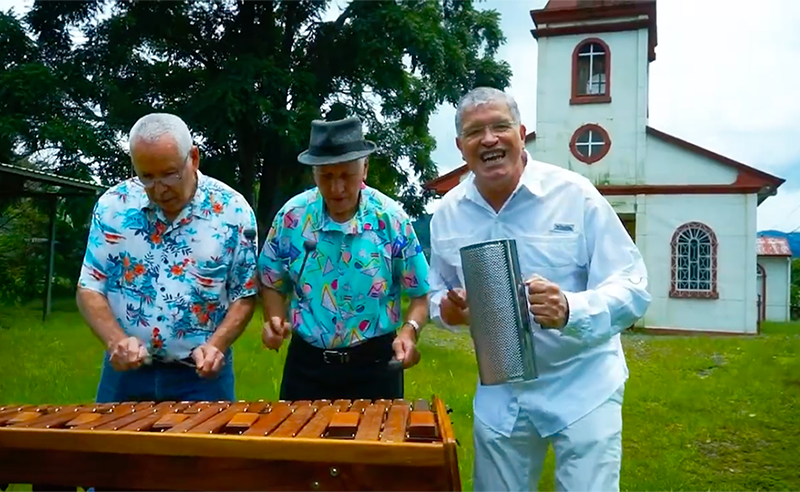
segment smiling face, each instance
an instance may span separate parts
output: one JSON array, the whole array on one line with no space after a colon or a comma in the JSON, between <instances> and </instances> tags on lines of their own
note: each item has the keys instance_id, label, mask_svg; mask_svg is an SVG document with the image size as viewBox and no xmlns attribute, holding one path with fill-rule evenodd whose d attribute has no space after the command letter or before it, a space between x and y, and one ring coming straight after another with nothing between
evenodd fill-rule
<instances>
[{"instance_id":1,"label":"smiling face","mask_svg":"<svg viewBox=\"0 0 800 492\"><path fill-rule=\"evenodd\" d=\"M324 200L327 212L336 222L343 222L352 218L359 204L361 186L367 178L368 165L366 161L357 160L344 163L320 166L316 166L313 173L315 181Z\"/></svg>"},{"instance_id":2,"label":"smiling face","mask_svg":"<svg viewBox=\"0 0 800 492\"><path fill-rule=\"evenodd\" d=\"M455 140L468 167L474 173L476 185L484 196L492 196L491 201L504 200L515 189L523 170L524 139L526 131L524 125L515 122L508 105L501 101L492 101L467 107L462 113L460 136Z\"/></svg>"}]
</instances>

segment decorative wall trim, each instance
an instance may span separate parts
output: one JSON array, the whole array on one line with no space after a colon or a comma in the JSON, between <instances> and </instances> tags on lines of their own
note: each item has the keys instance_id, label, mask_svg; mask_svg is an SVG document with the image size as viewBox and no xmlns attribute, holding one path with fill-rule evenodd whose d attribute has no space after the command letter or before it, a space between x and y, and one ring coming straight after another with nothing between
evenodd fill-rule
<instances>
[{"instance_id":1,"label":"decorative wall trim","mask_svg":"<svg viewBox=\"0 0 800 492\"><path fill-rule=\"evenodd\" d=\"M728 337L753 337L758 335L758 333L735 332L725 331L698 330L660 327L636 327L628 330L630 333L639 333L664 336L705 336Z\"/></svg>"},{"instance_id":2,"label":"decorative wall trim","mask_svg":"<svg viewBox=\"0 0 800 492\"><path fill-rule=\"evenodd\" d=\"M536 28L530 31L535 40L546 37L607 32L613 32L648 29L648 61L654 61L656 57L655 49L657 45L657 9L655 0L641 0L626 2L592 2L592 5L582 6L573 1L563 0L549 0L544 8L530 11L530 16Z\"/></svg>"}]
</instances>

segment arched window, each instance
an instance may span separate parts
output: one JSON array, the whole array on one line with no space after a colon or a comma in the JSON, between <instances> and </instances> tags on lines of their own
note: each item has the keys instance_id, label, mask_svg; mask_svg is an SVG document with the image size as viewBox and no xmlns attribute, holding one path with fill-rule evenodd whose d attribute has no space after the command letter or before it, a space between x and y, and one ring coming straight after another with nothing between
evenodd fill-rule
<instances>
[{"instance_id":1,"label":"arched window","mask_svg":"<svg viewBox=\"0 0 800 492\"><path fill-rule=\"evenodd\" d=\"M598 103L607 103L611 102L610 79L610 51L607 44L599 38L591 38L583 41L574 48L573 55L571 104Z\"/></svg>"},{"instance_id":2,"label":"arched window","mask_svg":"<svg viewBox=\"0 0 800 492\"><path fill-rule=\"evenodd\" d=\"M677 228L672 237L671 246L672 253L670 297L685 298L701 298L718 299L717 282L717 252L718 244L716 236L711 228L699 222L689 222Z\"/></svg>"}]
</instances>

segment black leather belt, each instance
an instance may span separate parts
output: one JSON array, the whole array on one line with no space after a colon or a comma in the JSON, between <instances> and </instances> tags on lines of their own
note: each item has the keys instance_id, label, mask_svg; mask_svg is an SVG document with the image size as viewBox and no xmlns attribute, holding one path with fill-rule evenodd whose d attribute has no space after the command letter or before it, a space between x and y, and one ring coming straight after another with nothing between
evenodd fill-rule
<instances>
[{"instance_id":1,"label":"black leather belt","mask_svg":"<svg viewBox=\"0 0 800 492\"><path fill-rule=\"evenodd\" d=\"M162 366L175 366L179 365L188 367L192 368L196 368L196 365L192 356L181 359L171 359L160 357L162 356L154 355L151 358L151 365L155 367Z\"/></svg>"},{"instance_id":2,"label":"black leather belt","mask_svg":"<svg viewBox=\"0 0 800 492\"><path fill-rule=\"evenodd\" d=\"M297 335L292 336L291 347L301 358L326 365L338 365L382 363L388 362L393 357L392 343L396 335L392 333L366 340L358 345L339 349L324 349L312 345Z\"/></svg>"}]
</instances>

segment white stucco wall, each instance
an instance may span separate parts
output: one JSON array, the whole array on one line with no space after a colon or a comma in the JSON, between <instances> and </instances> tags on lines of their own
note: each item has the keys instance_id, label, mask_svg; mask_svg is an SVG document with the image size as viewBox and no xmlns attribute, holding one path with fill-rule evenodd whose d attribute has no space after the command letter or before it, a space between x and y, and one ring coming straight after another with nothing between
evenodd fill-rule
<instances>
[{"instance_id":1,"label":"white stucco wall","mask_svg":"<svg viewBox=\"0 0 800 492\"><path fill-rule=\"evenodd\" d=\"M652 185L710 184L730 184L737 180L738 170L709 159L703 156L662 140L652 135L647 135L647 164L643 173L646 183Z\"/></svg>"},{"instance_id":2,"label":"white stucco wall","mask_svg":"<svg viewBox=\"0 0 800 492\"><path fill-rule=\"evenodd\" d=\"M611 151L603 159L591 165L584 164L576 160L569 150L569 141L571 134L563 133L561 142L537 135L537 139L526 143L526 148L534 159L546 162L576 171L593 181L596 185L609 184L631 184L632 179L638 180L635 184L660 185L686 185L731 184L735 182L738 176L738 170L707 158L704 156L662 140L652 135L645 134L645 147L642 151L638 149L618 150L612 155ZM633 161L638 152L645 160L639 171L632 174L626 171L626 166L616 164ZM608 174L602 174L599 169L608 169ZM561 151L552 151L553 147L562 147Z\"/></svg>"},{"instance_id":3,"label":"white stucco wall","mask_svg":"<svg viewBox=\"0 0 800 492\"><path fill-rule=\"evenodd\" d=\"M565 167L581 173L597 184L635 184L644 182L642 165L646 148L645 129L647 121L648 88L647 29L635 31L547 37L538 40L538 62L536 132L536 140L526 146L535 159ZM611 103L570 105L572 81L572 54L575 47L587 38L600 38L608 45L611 53L610 91ZM608 132L611 142L610 152L598 162L588 165L576 159L569 150L569 143L574 132L583 125L590 123L598 124Z\"/></svg>"},{"instance_id":4,"label":"white stucco wall","mask_svg":"<svg viewBox=\"0 0 800 492\"><path fill-rule=\"evenodd\" d=\"M789 304L791 268L790 258L786 257L776 257L758 256L758 262L764 269L766 276L766 284L765 288L766 294L765 321L771 321L783 322L790 320L790 315Z\"/></svg>"},{"instance_id":5,"label":"white stucco wall","mask_svg":"<svg viewBox=\"0 0 800 492\"><path fill-rule=\"evenodd\" d=\"M628 213L635 210L636 222L636 242L642 254L648 269L652 302L647 314L637 325L652 329L692 330L718 332L755 333L757 329L756 268L756 195L640 195L635 197L607 197L618 213ZM702 222L713 230L717 238L717 281L718 299L681 299L669 297L671 274L671 239L675 230L686 222Z\"/></svg>"}]
</instances>

